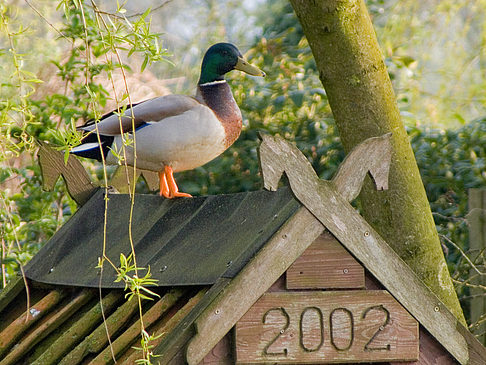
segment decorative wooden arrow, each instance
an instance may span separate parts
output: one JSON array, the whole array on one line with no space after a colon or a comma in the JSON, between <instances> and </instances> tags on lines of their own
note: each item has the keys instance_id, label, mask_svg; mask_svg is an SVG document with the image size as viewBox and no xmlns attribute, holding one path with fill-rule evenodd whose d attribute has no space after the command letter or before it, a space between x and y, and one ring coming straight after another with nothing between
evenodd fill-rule
<instances>
[{"instance_id":1,"label":"decorative wooden arrow","mask_svg":"<svg viewBox=\"0 0 486 365\"><path fill-rule=\"evenodd\" d=\"M69 194L80 206L87 202L96 190L97 186L93 184L89 176L80 162L74 156L70 156L65 164L64 153L53 149L46 142L39 142L40 146L38 153L39 162L41 169L44 190L52 191L59 177L62 176L65 182Z\"/></svg>"},{"instance_id":2,"label":"decorative wooden arrow","mask_svg":"<svg viewBox=\"0 0 486 365\"><path fill-rule=\"evenodd\" d=\"M92 181L90 177L78 159L70 154L66 163L64 159L64 153L51 148L46 142L39 142L40 147L38 153L39 162L41 169L44 189L51 192L59 177L62 176L66 184L69 195L80 205L85 204L98 188ZM129 193L129 187L133 181L133 167L129 166L120 166L110 180L109 185L113 187L118 191L122 193ZM155 172L137 169L136 180L141 175L145 180L149 189L153 191L159 189L158 176Z\"/></svg>"}]
</instances>

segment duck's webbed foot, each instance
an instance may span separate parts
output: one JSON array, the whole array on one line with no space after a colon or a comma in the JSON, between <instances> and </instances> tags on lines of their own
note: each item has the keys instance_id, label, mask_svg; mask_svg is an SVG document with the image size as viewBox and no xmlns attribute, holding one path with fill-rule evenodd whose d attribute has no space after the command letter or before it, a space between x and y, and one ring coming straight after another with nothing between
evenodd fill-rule
<instances>
[{"instance_id":1,"label":"duck's webbed foot","mask_svg":"<svg viewBox=\"0 0 486 365\"><path fill-rule=\"evenodd\" d=\"M166 165L164 168L164 171L159 171L160 189L160 196L164 196L166 198L171 199L177 197L191 197L193 196L187 193L179 192L179 190L173 175L173 171L171 167Z\"/></svg>"}]
</instances>

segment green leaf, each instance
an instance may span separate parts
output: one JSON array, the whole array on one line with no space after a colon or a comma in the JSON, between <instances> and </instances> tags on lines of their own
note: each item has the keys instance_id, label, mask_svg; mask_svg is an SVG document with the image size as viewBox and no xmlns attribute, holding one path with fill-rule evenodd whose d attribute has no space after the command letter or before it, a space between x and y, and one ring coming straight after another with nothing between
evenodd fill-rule
<instances>
[{"instance_id":1,"label":"green leaf","mask_svg":"<svg viewBox=\"0 0 486 365\"><path fill-rule=\"evenodd\" d=\"M141 66L141 71L142 73L145 69L149 60L149 57L147 56L146 55Z\"/></svg>"},{"instance_id":2,"label":"green leaf","mask_svg":"<svg viewBox=\"0 0 486 365\"><path fill-rule=\"evenodd\" d=\"M70 149L65 149L64 154L64 163L67 167L68 160L70 155L69 150Z\"/></svg>"}]
</instances>

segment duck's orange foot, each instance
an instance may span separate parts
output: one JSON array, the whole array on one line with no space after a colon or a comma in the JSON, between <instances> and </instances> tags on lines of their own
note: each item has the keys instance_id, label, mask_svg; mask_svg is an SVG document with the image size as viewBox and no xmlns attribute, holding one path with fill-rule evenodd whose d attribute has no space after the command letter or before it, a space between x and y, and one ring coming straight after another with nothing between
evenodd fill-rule
<instances>
[{"instance_id":1,"label":"duck's orange foot","mask_svg":"<svg viewBox=\"0 0 486 365\"><path fill-rule=\"evenodd\" d=\"M178 187L173 176L173 169L169 166L165 166L164 171L159 172L160 188L160 196L164 196L166 198L171 199L177 197L191 197L193 196L187 193L179 192Z\"/></svg>"},{"instance_id":2,"label":"duck's orange foot","mask_svg":"<svg viewBox=\"0 0 486 365\"><path fill-rule=\"evenodd\" d=\"M171 198L178 197L187 197L192 198L192 195L187 193L179 192L177 191L172 194Z\"/></svg>"}]
</instances>

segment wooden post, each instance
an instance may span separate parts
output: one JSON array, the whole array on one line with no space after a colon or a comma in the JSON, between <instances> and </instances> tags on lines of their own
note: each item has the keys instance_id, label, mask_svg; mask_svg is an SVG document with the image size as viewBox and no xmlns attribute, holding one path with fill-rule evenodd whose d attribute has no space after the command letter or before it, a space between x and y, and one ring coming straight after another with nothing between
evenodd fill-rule
<instances>
[{"instance_id":1,"label":"wooden post","mask_svg":"<svg viewBox=\"0 0 486 365\"><path fill-rule=\"evenodd\" d=\"M486 266L484 263L484 256L486 248L486 189L469 189L468 205L469 207L468 219L469 225L469 254L473 262L477 265L477 269L482 272L486 272ZM486 275L479 275L475 269L470 269L470 276L472 277L471 284L479 287L470 287L471 300L470 307L470 317L472 325L471 331L478 336L478 340L486 346L486 290L481 287L486 287ZM475 326L474 324L480 322Z\"/></svg>"}]
</instances>

